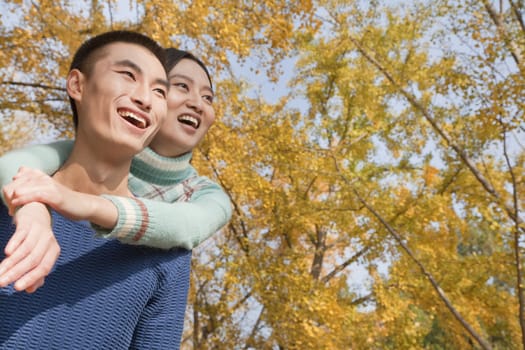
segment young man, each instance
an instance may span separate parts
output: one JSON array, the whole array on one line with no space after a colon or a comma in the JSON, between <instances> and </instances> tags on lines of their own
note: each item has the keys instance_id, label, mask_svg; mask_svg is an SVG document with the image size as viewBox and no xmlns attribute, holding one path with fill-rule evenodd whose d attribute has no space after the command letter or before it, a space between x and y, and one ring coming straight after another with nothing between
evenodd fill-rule
<instances>
[{"instance_id":1,"label":"young man","mask_svg":"<svg viewBox=\"0 0 525 350\"><path fill-rule=\"evenodd\" d=\"M182 331L189 279L189 265L191 252L186 250L159 250L127 245L94 237L89 223L71 221L53 212L53 231L62 251L54 271L46 280L46 284L33 295L16 292L12 286L0 289L0 349L52 348L69 349L83 349L178 348ZM85 42L76 53L67 80L67 90L72 102L74 116L77 126L73 149L67 161L52 177L59 183L77 191L97 195L104 193L130 197L127 180L132 157L143 149L153 137L166 113L167 82L163 49L150 39L140 34L124 31L114 31L97 36ZM5 245L14 229L6 207L2 205L0 209L0 246ZM16 211L15 223L32 209L30 204Z\"/></svg>"}]
</instances>

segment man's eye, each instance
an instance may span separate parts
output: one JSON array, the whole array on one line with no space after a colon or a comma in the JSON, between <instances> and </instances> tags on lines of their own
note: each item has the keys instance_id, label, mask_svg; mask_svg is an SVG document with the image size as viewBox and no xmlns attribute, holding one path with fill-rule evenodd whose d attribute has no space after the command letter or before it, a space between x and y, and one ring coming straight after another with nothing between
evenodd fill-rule
<instances>
[{"instance_id":1,"label":"man's eye","mask_svg":"<svg viewBox=\"0 0 525 350\"><path fill-rule=\"evenodd\" d=\"M167 94L165 90L160 88L154 89L155 93L156 92L164 98L166 98Z\"/></svg>"},{"instance_id":2,"label":"man's eye","mask_svg":"<svg viewBox=\"0 0 525 350\"><path fill-rule=\"evenodd\" d=\"M134 81L135 79L135 74L134 76L133 72L127 71L121 71L118 73L126 75L133 79Z\"/></svg>"}]
</instances>

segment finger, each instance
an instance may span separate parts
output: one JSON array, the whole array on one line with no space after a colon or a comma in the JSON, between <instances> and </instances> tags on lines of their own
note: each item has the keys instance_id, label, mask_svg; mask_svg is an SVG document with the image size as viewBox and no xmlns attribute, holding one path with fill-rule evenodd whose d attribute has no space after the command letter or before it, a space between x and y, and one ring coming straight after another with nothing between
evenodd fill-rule
<instances>
[{"instance_id":1,"label":"finger","mask_svg":"<svg viewBox=\"0 0 525 350\"><path fill-rule=\"evenodd\" d=\"M15 231L12 236L9 240L4 250L6 256L12 256L17 248L25 241L28 236L29 230L22 224L17 224ZM30 242L26 242L28 245L35 244L35 242L28 241ZM1 275L1 270L0 273Z\"/></svg>"},{"instance_id":2,"label":"finger","mask_svg":"<svg viewBox=\"0 0 525 350\"><path fill-rule=\"evenodd\" d=\"M2 192L4 197L6 198L10 197L10 196L12 192L12 188L8 185L4 185L2 188Z\"/></svg>"},{"instance_id":3,"label":"finger","mask_svg":"<svg viewBox=\"0 0 525 350\"><path fill-rule=\"evenodd\" d=\"M18 176L13 177L12 181L5 185L4 187L7 189L11 190L11 191L19 187L23 187L26 183L30 182L35 177L25 176Z\"/></svg>"},{"instance_id":4,"label":"finger","mask_svg":"<svg viewBox=\"0 0 525 350\"><path fill-rule=\"evenodd\" d=\"M9 210L11 210L10 206L10 202L12 197L12 189L7 186L3 186L2 189L2 193ZM11 211L9 214L12 216Z\"/></svg>"},{"instance_id":5,"label":"finger","mask_svg":"<svg viewBox=\"0 0 525 350\"><path fill-rule=\"evenodd\" d=\"M2 190L4 195L5 201L7 205L9 208L13 207L12 200L15 198L17 189L22 189L27 186L29 180L24 179L22 180L18 180L10 183L4 186ZM12 215L11 211L10 214Z\"/></svg>"},{"instance_id":6,"label":"finger","mask_svg":"<svg viewBox=\"0 0 525 350\"><path fill-rule=\"evenodd\" d=\"M37 169L29 168L25 167L21 167L15 176L12 177L13 181L23 179L36 179L44 177L48 175Z\"/></svg>"},{"instance_id":7,"label":"finger","mask_svg":"<svg viewBox=\"0 0 525 350\"><path fill-rule=\"evenodd\" d=\"M27 188L32 189L43 184L43 180L42 179L32 178L24 178L26 177L19 179L15 180L7 185L6 186L6 187L10 192L11 197L16 196L18 195L16 194L24 193L28 191Z\"/></svg>"},{"instance_id":8,"label":"finger","mask_svg":"<svg viewBox=\"0 0 525 350\"><path fill-rule=\"evenodd\" d=\"M25 290L31 286L37 285L39 281L44 279L51 271L59 255L60 249L57 244L56 246L52 246L46 249L44 256L37 266L17 280L14 286L16 290L20 291Z\"/></svg>"},{"instance_id":9,"label":"finger","mask_svg":"<svg viewBox=\"0 0 525 350\"><path fill-rule=\"evenodd\" d=\"M37 267L40 263L44 255L45 249L40 246L36 246L32 251L8 270L5 273L0 279L0 285L6 285L17 281ZM19 284L15 283L15 290L24 290L26 285L22 284L22 289ZM35 274L40 274L39 269L37 269ZM40 275L38 276L45 277Z\"/></svg>"},{"instance_id":10,"label":"finger","mask_svg":"<svg viewBox=\"0 0 525 350\"><path fill-rule=\"evenodd\" d=\"M45 278L40 278L37 282L30 286L25 289L25 292L30 294L33 293L39 288L43 286L45 282Z\"/></svg>"},{"instance_id":11,"label":"finger","mask_svg":"<svg viewBox=\"0 0 525 350\"><path fill-rule=\"evenodd\" d=\"M31 168L24 166L20 166L16 174L13 176L13 180L17 178L25 176L26 174L30 174L32 171L36 171L32 168Z\"/></svg>"},{"instance_id":12,"label":"finger","mask_svg":"<svg viewBox=\"0 0 525 350\"><path fill-rule=\"evenodd\" d=\"M34 236L24 240L1 264L0 287L3 287L17 280L36 266L42 259L45 253L45 248L42 244L38 245L36 239L39 238Z\"/></svg>"},{"instance_id":13,"label":"finger","mask_svg":"<svg viewBox=\"0 0 525 350\"><path fill-rule=\"evenodd\" d=\"M38 202L47 203L47 198L51 198L45 186L35 185L33 186L29 186L19 190L15 190L15 191L10 202L11 206L18 207L26 204L32 202Z\"/></svg>"}]
</instances>

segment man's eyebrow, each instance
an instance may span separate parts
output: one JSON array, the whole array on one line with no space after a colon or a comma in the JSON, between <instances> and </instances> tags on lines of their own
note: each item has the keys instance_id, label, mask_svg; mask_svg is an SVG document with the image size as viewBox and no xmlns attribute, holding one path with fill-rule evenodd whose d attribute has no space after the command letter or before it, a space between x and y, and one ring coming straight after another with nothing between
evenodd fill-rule
<instances>
[{"instance_id":1,"label":"man's eyebrow","mask_svg":"<svg viewBox=\"0 0 525 350\"><path fill-rule=\"evenodd\" d=\"M143 72L143 71L137 64L130 60L126 59L125 60L121 60L116 62L115 64L119 66L123 66L128 67L136 71L137 73L142 74Z\"/></svg>"},{"instance_id":2,"label":"man's eyebrow","mask_svg":"<svg viewBox=\"0 0 525 350\"><path fill-rule=\"evenodd\" d=\"M194 84L196 82L192 78L186 75L178 73L177 73L168 77L168 79L171 79L176 77L184 79L188 81L189 81ZM213 90L211 87L207 86L205 86L204 89L207 90L213 94L214 94Z\"/></svg>"},{"instance_id":3,"label":"man's eyebrow","mask_svg":"<svg viewBox=\"0 0 525 350\"><path fill-rule=\"evenodd\" d=\"M167 90L169 90L170 85L168 81L169 80L163 79L156 79L155 82L156 84L160 84L161 85Z\"/></svg>"},{"instance_id":4,"label":"man's eyebrow","mask_svg":"<svg viewBox=\"0 0 525 350\"><path fill-rule=\"evenodd\" d=\"M130 68L134 70L139 74L143 74L143 70L135 63L131 60L125 59L126 60L121 60L116 62L115 64L119 66L129 67ZM155 84L159 84L166 88L166 90L169 90L169 82L165 79L161 79L159 78L155 80Z\"/></svg>"}]
</instances>

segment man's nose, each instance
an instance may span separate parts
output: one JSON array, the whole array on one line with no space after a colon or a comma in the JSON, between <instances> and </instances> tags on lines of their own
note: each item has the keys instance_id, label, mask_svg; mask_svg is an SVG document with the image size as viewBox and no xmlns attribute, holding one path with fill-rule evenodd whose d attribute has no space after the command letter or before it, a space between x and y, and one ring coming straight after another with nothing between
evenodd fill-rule
<instances>
[{"instance_id":1,"label":"man's nose","mask_svg":"<svg viewBox=\"0 0 525 350\"><path fill-rule=\"evenodd\" d=\"M145 111L149 112L151 110L152 106L152 92L150 88L144 84L139 84L134 90L132 95L132 99L135 104L140 108Z\"/></svg>"}]
</instances>

